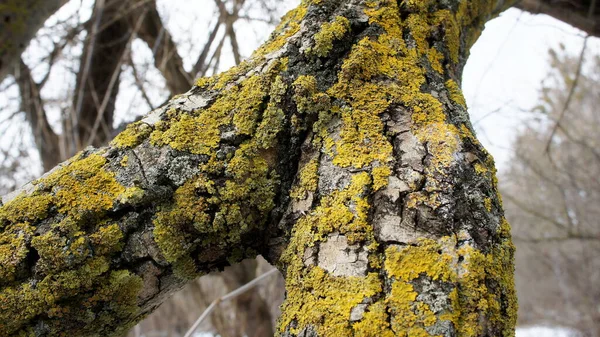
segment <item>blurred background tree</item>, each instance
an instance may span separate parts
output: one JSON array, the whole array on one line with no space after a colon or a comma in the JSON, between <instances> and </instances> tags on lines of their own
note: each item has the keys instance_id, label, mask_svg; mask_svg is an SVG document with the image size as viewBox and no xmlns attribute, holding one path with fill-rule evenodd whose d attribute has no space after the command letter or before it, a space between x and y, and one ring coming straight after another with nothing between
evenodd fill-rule
<instances>
[{"instance_id":1,"label":"blurred background tree","mask_svg":"<svg viewBox=\"0 0 600 337\"><path fill-rule=\"evenodd\" d=\"M552 70L540 91L540 104L533 111L535 118L521 129L515 142L513 158L509 162L509 167L499 179L508 219L512 225L516 247L516 283L520 309L518 321L522 324L543 324L570 327L581 332L585 336L600 337L600 112L600 56L582 51L582 55L572 55L562 49L550 50L549 58Z\"/></svg>"}]
</instances>

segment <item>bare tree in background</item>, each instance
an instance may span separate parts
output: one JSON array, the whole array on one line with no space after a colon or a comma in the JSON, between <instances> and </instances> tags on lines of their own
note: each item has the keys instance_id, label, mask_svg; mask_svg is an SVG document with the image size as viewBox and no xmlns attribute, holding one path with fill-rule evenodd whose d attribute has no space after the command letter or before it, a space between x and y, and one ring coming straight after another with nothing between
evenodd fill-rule
<instances>
[{"instance_id":1,"label":"bare tree in background","mask_svg":"<svg viewBox=\"0 0 600 337\"><path fill-rule=\"evenodd\" d=\"M540 104L535 110L538 118L520 132L515 144L514 157L501 185L508 217L512 225L517 247L516 262L516 279L520 305L520 323L525 324L544 324L571 327L590 337L600 337L600 114L598 110L600 103L600 57L596 55L570 56L563 50L549 52L553 71L541 91ZM578 76L578 69L583 69Z\"/></svg>"}]
</instances>

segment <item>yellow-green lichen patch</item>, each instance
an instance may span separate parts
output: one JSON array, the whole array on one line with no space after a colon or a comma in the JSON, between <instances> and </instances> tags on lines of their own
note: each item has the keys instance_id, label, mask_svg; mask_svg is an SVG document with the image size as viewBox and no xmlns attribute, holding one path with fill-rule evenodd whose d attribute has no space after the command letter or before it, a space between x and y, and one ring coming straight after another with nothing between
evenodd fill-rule
<instances>
[{"instance_id":1,"label":"yellow-green lichen patch","mask_svg":"<svg viewBox=\"0 0 600 337\"><path fill-rule=\"evenodd\" d=\"M128 125L125 130L115 137L111 142L111 146L119 148L131 148L136 146L142 143L150 134L152 130L150 126L145 123L141 122L136 122Z\"/></svg>"},{"instance_id":2,"label":"yellow-green lichen patch","mask_svg":"<svg viewBox=\"0 0 600 337\"><path fill-rule=\"evenodd\" d=\"M388 178L389 178L392 172L389 166L379 166L372 169L373 181L373 190L376 191L386 186L388 182Z\"/></svg>"},{"instance_id":3,"label":"yellow-green lichen patch","mask_svg":"<svg viewBox=\"0 0 600 337\"><path fill-rule=\"evenodd\" d=\"M173 264L173 271L176 276L181 279L186 280L192 280L200 276L200 274L194 261L191 257L187 256L183 256L176 260Z\"/></svg>"},{"instance_id":4,"label":"yellow-green lichen patch","mask_svg":"<svg viewBox=\"0 0 600 337\"><path fill-rule=\"evenodd\" d=\"M262 76L256 75L250 77L242 83L240 91L233 96L227 97L230 101L231 107L234 114L233 118L233 122L239 134L252 135L254 132L259 115L262 103L268 94L268 88L266 79Z\"/></svg>"},{"instance_id":5,"label":"yellow-green lichen patch","mask_svg":"<svg viewBox=\"0 0 600 337\"><path fill-rule=\"evenodd\" d=\"M430 239L423 239L415 246L409 246L401 248L393 246L386 249L386 258L385 269L388 275L398 280L409 282L417 278L422 274L434 280L448 281L452 280L454 274L451 265L453 257L448 251L448 247L453 247L453 242L449 239L443 239L448 242L439 243Z\"/></svg>"},{"instance_id":6,"label":"yellow-green lichen patch","mask_svg":"<svg viewBox=\"0 0 600 337\"><path fill-rule=\"evenodd\" d=\"M369 205L365 197L372 183L368 173L363 172L353 176L350 185L345 190L335 191L321 200L321 204L312 212L299 220L295 226L288 246L282 256L281 261L287 265L286 286L288 295L283 305L283 312L280 322L280 328L286 328L292 320L298 322L297 326L302 327L311 324L318 328L318 335L337 336L352 335L351 327L348 323L352 309L366 299L374 296L382 291L382 284L377 274L369 273L365 276L351 276L341 277L331 275L319 266L304 266L303 257L306 249L326 240L328 235L335 232L344 235L350 245L375 241L372 228L367 221ZM365 247L369 253L373 253L374 245L366 245ZM295 334L298 329L292 329Z\"/></svg>"},{"instance_id":7,"label":"yellow-green lichen patch","mask_svg":"<svg viewBox=\"0 0 600 337\"><path fill-rule=\"evenodd\" d=\"M443 123L432 123L416 131L417 138L423 143L428 143L428 151L432 156L431 162L426 169L428 174L432 174L436 173L446 175L447 169L455 162L457 153L460 149L461 144L458 130L454 125ZM431 189L435 189L432 185Z\"/></svg>"},{"instance_id":8,"label":"yellow-green lichen patch","mask_svg":"<svg viewBox=\"0 0 600 337\"><path fill-rule=\"evenodd\" d=\"M294 187L290 193L290 197L297 199L303 199L306 197L306 193L315 191L317 187L318 181L318 171L319 163L317 158L314 158L301 168L299 172L299 180L298 184Z\"/></svg>"},{"instance_id":9,"label":"yellow-green lichen patch","mask_svg":"<svg viewBox=\"0 0 600 337\"><path fill-rule=\"evenodd\" d=\"M261 225L264 220L257 215L264 215L274 207L275 190L278 183L278 178L272 168L275 164L269 150L259 149L254 142L248 142L241 145L227 166L226 173L234 178L227 181L223 187L219 188L220 199L226 207L222 207L215 215L215 222L225 222L236 230L228 232L228 238L236 243L243 232ZM249 210L256 210L258 214L252 212L248 213Z\"/></svg>"},{"instance_id":10,"label":"yellow-green lichen patch","mask_svg":"<svg viewBox=\"0 0 600 337\"><path fill-rule=\"evenodd\" d=\"M64 271L56 274L46 276L43 280L39 281L35 286L29 283L24 283L17 286L9 286L5 287L0 290L0 333L3 335L10 335L24 323L41 313L45 312L54 306L58 300L74 296L91 289L98 277L109 270L109 264L104 257L95 258L89 259L77 269Z\"/></svg>"},{"instance_id":11,"label":"yellow-green lichen patch","mask_svg":"<svg viewBox=\"0 0 600 337\"><path fill-rule=\"evenodd\" d=\"M203 193L214 193L213 184L203 176L200 176L187 182L175 191L173 205L167 206L157 214L154 223L155 227L153 231L154 238L161 251L168 262L174 262L186 254L193 245L194 237L194 229L199 232L204 233L212 232L210 216L206 212L209 206L206 198L200 197L196 194Z\"/></svg>"},{"instance_id":12,"label":"yellow-green lichen patch","mask_svg":"<svg viewBox=\"0 0 600 337\"><path fill-rule=\"evenodd\" d=\"M368 306L368 311L363 314L363 318L358 322L354 323L352 327L354 331L354 336L361 337L371 337L375 336L382 337L393 337L395 336L391 328L389 320L389 314L387 311L387 307L383 301L379 301Z\"/></svg>"},{"instance_id":13,"label":"yellow-green lichen patch","mask_svg":"<svg viewBox=\"0 0 600 337\"><path fill-rule=\"evenodd\" d=\"M125 191L124 187L116 181L114 173L107 171L103 168L107 161L105 158L97 154L92 154L87 157L76 159L64 167L52 173L46 178L39 181L46 187L51 187L55 196L54 203L58 208L61 213L72 215L76 219L81 219L86 216L93 215L99 216L104 212L112 208L116 198Z\"/></svg>"},{"instance_id":14,"label":"yellow-green lichen patch","mask_svg":"<svg viewBox=\"0 0 600 337\"><path fill-rule=\"evenodd\" d=\"M453 304L456 311L460 313L458 321L458 334L466 337L479 336L483 330L481 319L485 318L493 326L500 329L501 337L513 337L517 314L517 301L514 282L514 246L510 240L510 225L503 218L498 233L500 242L492 248L490 253L484 254L468 244L458 250L458 255L465 259L459 270L461 276L459 286L460 292Z\"/></svg>"},{"instance_id":15,"label":"yellow-green lichen patch","mask_svg":"<svg viewBox=\"0 0 600 337\"><path fill-rule=\"evenodd\" d=\"M156 130L150 136L152 144L160 146L168 145L175 149L197 154L203 154L210 155L218 145L221 139L221 132L218 128L232 123L235 128L235 132L240 135L254 135L256 131L258 122L265 107L265 100L269 95L269 88L273 91L273 97L281 97L286 88L282 80L272 82L275 87L270 88L270 82L268 76L254 75L238 84L233 84L225 90L219 98L208 108L197 112L197 116L173 113L175 120L168 122L160 122L155 125ZM276 105L279 102L275 101L268 108L263 116L272 127L275 122L281 124L284 117L282 112L277 110ZM260 131L262 136L273 138L275 134L271 130L263 128Z\"/></svg>"},{"instance_id":16,"label":"yellow-green lichen patch","mask_svg":"<svg viewBox=\"0 0 600 337\"><path fill-rule=\"evenodd\" d=\"M404 6L410 11L415 12L426 12L430 6L436 3L436 1L434 0L404 0L400 2Z\"/></svg>"},{"instance_id":17,"label":"yellow-green lichen patch","mask_svg":"<svg viewBox=\"0 0 600 337\"><path fill-rule=\"evenodd\" d=\"M288 39L300 30L300 23L307 13L308 4L304 0L299 6L285 14L281 19L281 21L272 34L269 40L255 51L251 57L251 59L259 59L270 53L278 51L286 44Z\"/></svg>"},{"instance_id":18,"label":"yellow-green lichen patch","mask_svg":"<svg viewBox=\"0 0 600 337\"><path fill-rule=\"evenodd\" d=\"M138 205L145 195L145 191L141 188L140 188L136 186L132 187L126 188L124 192L120 195L119 195L118 199L121 203L131 205Z\"/></svg>"},{"instance_id":19,"label":"yellow-green lichen patch","mask_svg":"<svg viewBox=\"0 0 600 337\"><path fill-rule=\"evenodd\" d=\"M57 230L51 230L40 236L34 237L31 242L31 246L38 252L40 258L36 265L38 271L44 274L51 274L79 264L83 262L92 255L89 244L89 240L81 230L74 233L70 233L63 235Z\"/></svg>"},{"instance_id":20,"label":"yellow-green lichen patch","mask_svg":"<svg viewBox=\"0 0 600 337\"><path fill-rule=\"evenodd\" d=\"M350 28L350 23L348 19L342 16L336 16L332 22L327 22L322 25L320 31L314 35L315 46L307 51L309 53L321 57L327 56L333 47L333 42L336 40L341 40Z\"/></svg>"},{"instance_id":21,"label":"yellow-green lichen patch","mask_svg":"<svg viewBox=\"0 0 600 337\"><path fill-rule=\"evenodd\" d=\"M123 167L127 167L128 165L129 157L130 156L126 155L121 159L120 164Z\"/></svg>"},{"instance_id":22,"label":"yellow-green lichen patch","mask_svg":"<svg viewBox=\"0 0 600 337\"><path fill-rule=\"evenodd\" d=\"M449 94L449 98L454 102L465 108L467 107L465 99L460 88L456 82L451 79L445 82L445 84Z\"/></svg>"},{"instance_id":23,"label":"yellow-green lichen patch","mask_svg":"<svg viewBox=\"0 0 600 337\"><path fill-rule=\"evenodd\" d=\"M264 150L253 141L243 143L226 165L224 175L230 178L218 186L204 175L189 180L175 191L173 204L165 207L158 213L154 222L155 227L153 231L156 242L167 260L173 263L184 257L199 244L210 244L222 247L231 247L240 243L243 234L261 227L267 214L274 206L274 200L277 178L271 168L274 164L268 150Z\"/></svg>"},{"instance_id":24,"label":"yellow-green lichen patch","mask_svg":"<svg viewBox=\"0 0 600 337\"><path fill-rule=\"evenodd\" d=\"M45 218L48 214L49 209L54 200L52 195L39 192L34 192L33 194L29 195L22 193L14 199L7 203L7 204L0 207L0 229L2 226L2 222L7 221L12 223L23 222L34 222Z\"/></svg>"},{"instance_id":25,"label":"yellow-green lichen patch","mask_svg":"<svg viewBox=\"0 0 600 337\"><path fill-rule=\"evenodd\" d=\"M93 305L94 300L103 302L110 309L106 310L110 312L108 318L113 322L117 324L122 320L135 313L139 309L137 305L138 295L142 288L143 282L141 277L126 270L119 270L115 271L111 271L107 279L104 283L104 286L99 289L90 300L89 304ZM99 320L103 319L100 316Z\"/></svg>"},{"instance_id":26,"label":"yellow-green lichen patch","mask_svg":"<svg viewBox=\"0 0 600 337\"><path fill-rule=\"evenodd\" d=\"M98 228L98 230L90 235L90 239L92 246L96 255L108 255L117 252L121 250L123 246L122 240L124 236L117 223L113 223L111 224L104 224Z\"/></svg>"},{"instance_id":27,"label":"yellow-green lichen patch","mask_svg":"<svg viewBox=\"0 0 600 337\"><path fill-rule=\"evenodd\" d=\"M490 326L501 329L503 337L514 336L514 325L516 318L516 300L513 277L513 260L514 246L509 242L510 228L504 219L499 231L501 242L493 248L490 253L484 254L467 243L456 250L456 239L448 236L437 241L422 239L416 246L398 247L389 247L386 251L385 269L388 277L392 278L392 291L386 301L392 315L392 328L397 336L428 336L425 329L439 321L451 321L460 336L474 337L480 335L484 328L480 321L487 320ZM427 304L417 300L417 293L412 282L424 276L431 280L453 285L455 288L448 295L449 308L441 312L433 313ZM501 303L509 305L504 307Z\"/></svg>"},{"instance_id":28,"label":"yellow-green lichen patch","mask_svg":"<svg viewBox=\"0 0 600 337\"><path fill-rule=\"evenodd\" d=\"M425 329L436 323L440 319L447 319L449 312L442 313L438 316L430 309L428 304L417 300L418 293L411 282L422 276L434 281L445 282L455 282L457 277L454 266L456 262L452 252L456 241L446 237L440 242L428 239L421 240L416 246L398 247L387 247L385 254L385 270L388 276L393 280L391 293L386 300L392 315L392 329L397 336L430 336Z\"/></svg>"},{"instance_id":29,"label":"yellow-green lichen patch","mask_svg":"<svg viewBox=\"0 0 600 337\"><path fill-rule=\"evenodd\" d=\"M275 145L275 139L277 135L282 128L285 121L285 115L283 111L280 107L285 94L287 90L287 86L281 76L277 76L273 82L269 91L270 99L266 109L263 114L262 119L256 130L254 137L257 145L263 149L267 149Z\"/></svg>"},{"instance_id":30,"label":"yellow-green lichen patch","mask_svg":"<svg viewBox=\"0 0 600 337\"><path fill-rule=\"evenodd\" d=\"M7 283L14 281L16 272L20 264L24 262L29 251L28 242L33 234L34 229L33 227L23 223L18 223L10 226L0 232L0 284Z\"/></svg>"},{"instance_id":31,"label":"yellow-green lichen patch","mask_svg":"<svg viewBox=\"0 0 600 337\"><path fill-rule=\"evenodd\" d=\"M282 307L282 315L279 322L283 326L288 326L292 321L296 321L301 328L310 325L318 326L317 334L321 336L352 336L352 330L348 323L351 310L365 299L373 296L382 291L382 285L376 273L370 273L364 277L335 277L330 275L320 267L313 267L303 276L300 282L287 280L287 298ZM291 333L298 334L298 329L292 328Z\"/></svg>"},{"instance_id":32,"label":"yellow-green lichen patch","mask_svg":"<svg viewBox=\"0 0 600 337\"><path fill-rule=\"evenodd\" d=\"M208 113L202 113L199 117L194 117L187 114L182 114L177 120L170 123L164 122L160 122L155 125L156 129L150 136L151 144L159 146L168 145L177 150L186 151L196 154L208 154L217 146L220 139L220 133L217 127L222 123L217 121L214 116Z\"/></svg>"},{"instance_id":33,"label":"yellow-green lichen patch","mask_svg":"<svg viewBox=\"0 0 600 337\"><path fill-rule=\"evenodd\" d=\"M316 79L312 76L301 75L293 82L294 92L294 102L296 103L297 109L300 114L311 114L329 110L330 102L328 95L318 91Z\"/></svg>"}]
</instances>

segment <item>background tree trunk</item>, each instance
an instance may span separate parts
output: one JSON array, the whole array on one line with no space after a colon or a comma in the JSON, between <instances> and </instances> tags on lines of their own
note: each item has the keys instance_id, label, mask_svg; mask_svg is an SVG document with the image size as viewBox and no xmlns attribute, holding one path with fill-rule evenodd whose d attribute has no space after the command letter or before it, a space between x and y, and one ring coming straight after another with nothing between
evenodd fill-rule
<instances>
[{"instance_id":1,"label":"background tree trunk","mask_svg":"<svg viewBox=\"0 0 600 337\"><path fill-rule=\"evenodd\" d=\"M0 22L0 81L2 81L6 76L14 71L13 69L18 68L20 56L36 33L43 25L45 21L63 5L69 0L0 0L0 11L1 15Z\"/></svg>"},{"instance_id":2,"label":"background tree trunk","mask_svg":"<svg viewBox=\"0 0 600 337\"><path fill-rule=\"evenodd\" d=\"M278 333L287 336L371 336L375 335L514 336L516 305L513 281L513 248L497 191L493 161L473 135L459 85L461 72L469 51L487 20L511 4L500 1L391 1L307 1L286 16L270 40L247 61L220 76L199 80L197 86L127 128L106 148L88 149L11 196L3 197L0 220L0 332L5 335L104 335L121 332L157 307L167 295L197 276L261 253L285 274L287 291Z\"/></svg>"}]
</instances>

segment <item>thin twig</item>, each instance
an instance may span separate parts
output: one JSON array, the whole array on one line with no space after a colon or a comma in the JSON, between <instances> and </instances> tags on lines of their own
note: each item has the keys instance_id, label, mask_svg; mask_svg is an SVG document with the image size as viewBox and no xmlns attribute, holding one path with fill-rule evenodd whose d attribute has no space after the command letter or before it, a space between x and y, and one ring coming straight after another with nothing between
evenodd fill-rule
<instances>
[{"instance_id":1,"label":"thin twig","mask_svg":"<svg viewBox=\"0 0 600 337\"><path fill-rule=\"evenodd\" d=\"M274 268L242 286L231 292L225 295L214 300L205 310L195 322L192 326L183 337L190 337L195 332L198 327L202 322L215 308L218 305L222 302L224 302L234 298L249 290L266 278L270 276L278 271L278 269Z\"/></svg>"},{"instance_id":2,"label":"thin twig","mask_svg":"<svg viewBox=\"0 0 600 337\"><path fill-rule=\"evenodd\" d=\"M550 150L553 138L556 132L560 126L561 121L569 107L571 100L573 96L579 80L581 73L583 61L589 35L587 35L584 39L582 48L580 53L579 58L577 69L574 80L572 84L566 100L562 110L551 132L545 148L545 152L549 157L552 161L550 154Z\"/></svg>"},{"instance_id":3,"label":"thin twig","mask_svg":"<svg viewBox=\"0 0 600 337\"><path fill-rule=\"evenodd\" d=\"M147 13L147 10L144 10L141 14L128 40L127 45L122 54L118 65L114 70L109 82L108 89L104 96L99 110L89 136L86 142L85 141L86 146L91 145L95 138L101 121L105 110L108 105L110 97L110 94L113 88L117 81L121 71L120 69L121 65L125 63L125 58L128 52L130 46L133 41L134 40Z\"/></svg>"}]
</instances>

